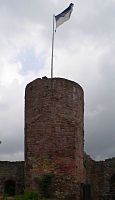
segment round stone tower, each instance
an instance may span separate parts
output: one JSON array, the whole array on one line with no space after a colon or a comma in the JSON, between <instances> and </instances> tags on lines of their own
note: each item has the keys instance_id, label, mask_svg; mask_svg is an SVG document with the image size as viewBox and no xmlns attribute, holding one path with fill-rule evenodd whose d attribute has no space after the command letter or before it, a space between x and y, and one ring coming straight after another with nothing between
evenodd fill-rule
<instances>
[{"instance_id":1,"label":"round stone tower","mask_svg":"<svg viewBox=\"0 0 115 200\"><path fill-rule=\"evenodd\" d=\"M39 78L28 84L26 88L25 97L25 185L26 189L34 188L38 187L35 182L35 177L39 177L39 179L48 174L53 175L52 182L50 190L53 195L62 200L64 199L69 200L71 199L78 200L80 199L80 185L84 180L84 168L83 164L84 142L84 100L83 91L81 87L77 83L61 78L57 78L49 79L45 77L41 79Z\"/></svg>"}]
</instances>

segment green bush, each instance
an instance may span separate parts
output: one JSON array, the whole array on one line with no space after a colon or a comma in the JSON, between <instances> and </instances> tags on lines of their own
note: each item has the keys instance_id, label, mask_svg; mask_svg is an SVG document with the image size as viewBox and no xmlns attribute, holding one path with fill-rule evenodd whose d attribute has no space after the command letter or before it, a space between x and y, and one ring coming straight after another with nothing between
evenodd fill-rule
<instances>
[{"instance_id":1,"label":"green bush","mask_svg":"<svg viewBox=\"0 0 115 200\"><path fill-rule=\"evenodd\" d=\"M55 199L45 198L41 198L38 196L38 192L33 190L29 190L31 191L25 191L23 195L16 195L16 196L11 199L13 200L57 200ZM3 195L3 196L0 200L8 200L7 196L5 195Z\"/></svg>"},{"instance_id":2,"label":"green bush","mask_svg":"<svg viewBox=\"0 0 115 200\"><path fill-rule=\"evenodd\" d=\"M38 198L38 200L56 200L58 199L46 198Z\"/></svg>"},{"instance_id":3,"label":"green bush","mask_svg":"<svg viewBox=\"0 0 115 200\"><path fill-rule=\"evenodd\" d=\"M25 200L25 196L23 195L18 195L17 197L17 195L13 198L16 200Z\"/></svg>"},{"instance_id":4,"label":"green bush","mask_svg":"<svg viewBox=\"0 0 115 200\"><path fill-rule=\"evenodd\" d=\"M5 196L3 196L0 200L7 200L7 197Z\"/></svg>"},{"instance_id":5,"label":"green bush","mask_svg":"<svg viewBox=\"0 0 115 200\"><path fill-rule=\"evenodd\" d=\"M24 193L24 195L18 195L13 198L16 200L38 200L39 199L38 196L38 192L36 191L31 190L27 192L26 190Z\"/></svg>"},{"instance_id":6,"label":"green bush","mask_svg":"<svg viewBox=\"0 0 115 200\"><path fill-rule=\"evenodd\" d=\"M50 174L44 174L42 178L41 179L37 177L34 178L36 179L34 179L37 184L38 184L40 188L43 193L43 195L45 198L49 198L50 197L50 193L49 188L51 184L53 176Z\"/></svg>"}]
</instances>

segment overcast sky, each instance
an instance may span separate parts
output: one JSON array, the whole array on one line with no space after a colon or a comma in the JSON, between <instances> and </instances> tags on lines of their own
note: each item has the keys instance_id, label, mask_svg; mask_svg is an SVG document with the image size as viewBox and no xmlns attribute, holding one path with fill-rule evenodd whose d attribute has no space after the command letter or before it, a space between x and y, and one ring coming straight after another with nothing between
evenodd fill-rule
<instances>
[{"instance_id":1,"label":"overcast sky","mask_svg":"<svg viewBox=\"0 0 115 200\"><path fill-rule=\"evenodd\" d=\"M69 21L60 26L57 30L55 37L54 66L54 77L60 77L72 80L80 84L84 88L85 102L85 150L93 159L97 160L104 159L115 156L115 0L73 0L74 6L73 12ZM0 0L0 140L3 142L0 145L0 160L24 160L24 92L26 84L39 77L45 76L50 77L51 49L52 27L52 14L58 14L66 8L72 2L68 0Z\"/></svg>"}]
</instances>

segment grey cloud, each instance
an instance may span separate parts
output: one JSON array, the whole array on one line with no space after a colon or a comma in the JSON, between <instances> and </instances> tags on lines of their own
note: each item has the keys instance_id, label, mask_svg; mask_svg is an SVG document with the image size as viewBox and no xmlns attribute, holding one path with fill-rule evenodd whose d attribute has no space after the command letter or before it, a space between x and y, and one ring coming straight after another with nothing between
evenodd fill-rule
<instances>
[{"instance_id":1,"label":"grey cloud","mask_svg":"<svg viewBox=\"0 0 115 200\"><path fill-rule=\"evenodd\" d=\"M112 47L111 51L104 54L100 60L100 67L101 79L100 79L98 87L95 88L95 90L91 91L89 95L90 95L87 99L88 102L86 106L86 128L86 150L88 153L90 152L93 158L100 158L113 157L115 154L115 150L114 146L115 142L115 128L114 124L115 120L115 114L114 110L115 106L115 81L114 77L115 71L114 65L115 67L114 54L114 50ZM102 106L102 110L100 112L93 116L88 116L88 111L92 114L98 105Z\"/></svg>"},{"instance_id":2,"label":"grey cloud","mask_svg":"<svg viewBox=\"0 0 115 200\"><path fill-rule=\"evenodd\" d=\"M101 40L103 36L108 37L108 33L111 37L111 35L114 35L115 30L115 26L113 22L114 18L115 2L106 0L102 2L103 1L96 0L98 1L93 1L89 0L85 2L81 2L79 6L79 15L78 17L80 18L78 21L78 28L86 34L86 35L91 36L91 35L97 37L101 37ZM76 17L77 19L77 15Z\"/></svg>"},{"instance_id":3,"label":"grey cloud","mask_svg":"<svg viewBox=\"0 0 115 200\"><path fill-rule=\"evenodd\" d=\"M58 73L55 75L61 75L66 78L70 78L77 82L79 81L85 92L85 149L93 158L98 159L114 156L115 154L115 149L114 147L115 141L114 137L115 133L114 123L115 119L114 109L115 105L114 103L115 95L115 82L114 78L115 70L115 63L114 59L115 51L114 43L115 27L114 21L115 15L115 2L111 0L89 0L77 2L73 1L75 4L71 19L65 24L57 30L55 37L55 44L56 62L59 51L61 56L60 62L55 64L55 72L56 70L56 66L63 63L63 67L58 66ZM12 63L18 64L14 60L21 48L29 47L31 46L40 51L46 50L48 53L46 65L49 65L50 56L49 56L52 31L52 13L59 14L70 2L65 2L61 0L56 1L50 0L46 3L46 0L41 1L35 0L0 0L0 39L0 51L2 56L0 63L1 67L5 63L1 60L3 58L7 60L6 66L10 63L11 70ZM18 155L18 153L23 152L23 138L24 134L23 130L24 96L23 86L16 82L4 88L0 88L3 99L0 102L0 140L3 140L3 144L0 145L0 151L1 157L10 154L10 159L12 154ZM69 61L72 66L68 66L64 59L64 65L63 62L63 57L68 54L67 62ZM90 47L89 54L94 51L89 58L87 52ZM41 33L37 26L43 26ZM98 67L98 71L95 75L95 71L92 70ZM0 69L0 77L2 77L2 67ZM92 65L88 69L88 64ZM39 70L36 76L39 76ZM93 79L90 78L92 75Z\"/></svg>"},{"instance_id":4,"label":"grey cloud","mask_svg":"<svg viewBox=\"0 0 115 200\"><path fill-rule=\"evenodd\" d=\"M14 154L24 150L24 115L23 111L24 113L23 103L21 102L24 102L23 90L20 88L22 88L16 80L14 83L10 84L7 86L1 87L1 101L2 107L0 107L0 139L2 142L2 144L0 146L0 160L2 156L2 160L3 158L2 154ZM5 101L6 103L6 104L4 103Z\"/></svg>"},{"instance_id":5,"label":"grey cloud","mask_svg":"<svg viewBox=\"0 0 115 200\"><path fill-rule=\"evenodd\" d=\"M2 0L1 10L5 13L7 13L7 11L12 18L13 16L18 19L19 17L19 21L21 21L25 19L30 20L32 20L34 22L38 22L43 24L44 23L46 24L48 21L48 17L50 16L51 12L51 10L53 15L54 7L53 2L52 4L49 0L47 4L45 0L40 1L36 0L22 0L18 1L13 0L9 1L10 0L4 0L3 2Z\"/></svg>"}]
</instances>

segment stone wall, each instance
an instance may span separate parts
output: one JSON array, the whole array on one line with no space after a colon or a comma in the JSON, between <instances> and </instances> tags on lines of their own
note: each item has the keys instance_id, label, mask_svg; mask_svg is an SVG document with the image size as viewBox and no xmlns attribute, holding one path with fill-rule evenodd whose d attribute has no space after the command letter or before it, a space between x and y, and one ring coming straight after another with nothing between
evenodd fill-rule
<instances>
[{"instance_id":1,"label":"stone wall","mask_svg":"<svg viewBox=\"0 0 115 200\"><path fill-rule=\"evenodd\" d=\"M80 183L84 181L84 167L83 163L84 141L84 102L83 91L81 87L76 83L65 79L59 78L49 79L45 78L43 79L37 79L29 84L28 84L26 88L25 99L25 160L26 164L25 175L25 183L26 189L35 188L37 187L34 180L36 176L40 178L45 174L53 174L53 179L52 190L54 195L60 199L70 199L70 196L72 199L79 200L80 198Z\"/></svg>"},{"instance_id":2,"label":"stone wall","mask_svg":"<svg viewBox=\"0 0 115 200\"><path fill-rule=\"evenodd\" d=\"M23 161L19 162L12 162L4 161L0 161L0 195L4 194L5 192L5 184L7 181L11 181L15 183L15 189L16 194L22 193L22 192L24 188L24 163Z\"/></svg>"},{"instance_id":3,"label":"stone wall","mask_svg":"<svg viewBox=\"0 0 115 200\"><path fill-rule=\"evenodd\" d=\"M14 183L15 187L15 193L18 194L22 192L24 188L24 174L25 176L25 187L27 190L32 189L40 189L35 181L36 176L37 178L42 179L44 175L53 175L52 182L49 189L50 189L51 194L61 200L115 200L115 158L104 160L106 161L93 161L84 151L84 100L82 88L76 83L65 79L58 78L50 79L45 78L41 79L38 79L28 84L26 88L25 97L25 162L14 162L0 161L0 196L6 191L6 183ZM24 170L24 165L25 167L25 173Z\"/></svg>"},{"instance_id":4,"label":"stone wall","mask_svg":"<svg viewBox=\"0 0 115 200\"><path fill-rule=\"evenodd\" d=\"M93 200L114 200L115 198L115 158L104 160L106 161L95 161L90 158L90 157L85 154L84 161L85 159L86 175L86 183L91 185L91 195Z\"/></svg>"}]
</instances>

